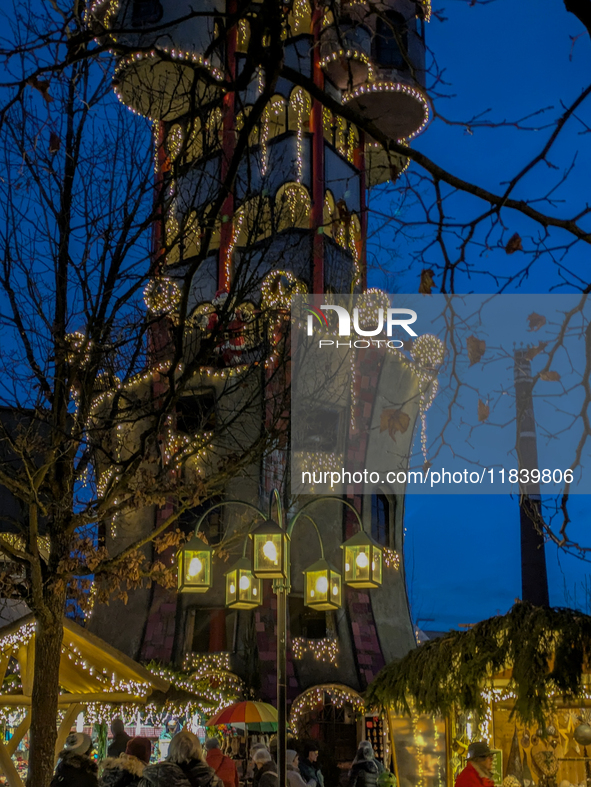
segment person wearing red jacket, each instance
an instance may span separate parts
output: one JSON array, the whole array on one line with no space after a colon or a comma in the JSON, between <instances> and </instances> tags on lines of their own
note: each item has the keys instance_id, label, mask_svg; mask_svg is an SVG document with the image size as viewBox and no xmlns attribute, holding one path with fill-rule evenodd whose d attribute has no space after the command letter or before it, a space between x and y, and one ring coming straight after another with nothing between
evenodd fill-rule
<instances>
[{"instance_id":1,"label":"person wearing red jacket","mask_svg":"<svg viewBox=\"0 0 591 787\"><path fill-rule=\"evenodd\" d=\"M468 762L466 766L458 775L455 782L455 787L495 787L492 778L493 752L489 748L487 743L483 741L478 741L470 744L468 748L467 756Z\"/></svg>"},{"instance_id":2,"label":"person wearing red jacket","mask_svg":"<svg viewBox=\"0 0 591 787\"><path fill-rule=\"evenodd\" d=\"M207 739L205 743L206 755L206 761L209 767L213 769L216 775L223 783L224 787L239 787L239 779L236 766L233 760L225 755L221 752L219 742L217 738L213 737Z\"/></svg>"}]
</instances>

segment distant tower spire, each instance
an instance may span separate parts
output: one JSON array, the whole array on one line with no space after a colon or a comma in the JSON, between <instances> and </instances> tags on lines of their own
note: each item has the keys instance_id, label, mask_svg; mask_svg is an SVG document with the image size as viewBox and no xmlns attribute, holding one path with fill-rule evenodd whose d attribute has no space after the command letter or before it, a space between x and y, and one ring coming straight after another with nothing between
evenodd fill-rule
<instances>
[{"instance_id":1,"label":"distant tower spire","mask_svg":"<svg viewBox=\"0 0 591 787\"><path fill-rule=\"evenodd\" d=\"M520 505L521 555L522 600L541 606L549 606L549 596L544 541L540 526L542 522L541 501L539 483L531 483L521 486ZM538 467L537 443L532 391L531 363L527 355L527 348L521 348L514 351L514 376L516 400L516 441L519 470L526 469L530 471Z\"/></svg>"}]
</instances>

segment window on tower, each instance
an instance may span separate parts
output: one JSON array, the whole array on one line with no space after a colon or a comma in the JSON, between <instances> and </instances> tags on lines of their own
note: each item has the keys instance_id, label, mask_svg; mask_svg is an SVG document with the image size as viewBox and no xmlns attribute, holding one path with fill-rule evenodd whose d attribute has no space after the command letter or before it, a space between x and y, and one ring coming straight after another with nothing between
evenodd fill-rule
<instances>
[{"instance_id":1,"label":"window on tower","mask_svg":"<svg viewBox=\"0 0 591 787\"><path fill-rule=\"evenodd\" d=\"M373 539L383 547L394 548L393 539L392 512L389 498L383 494L380 493L372 495L371 501L371 534Z\"/></svg>"},{"instance_id":2,"label":"window on tower","mask_svg":"<svg viewBox=\"0 0 591 787\"><path fill-rule=\"evenodd\" d=\"M180 397L176 407L177 421L177 430L191 436L195 436L205 431L215 430L216 424L216 398L214 389L209 388Z\"/></svg>"},{"instance_id":3,"label":"window on tower","mask_svg":"<svg viewBox=\"0 0 591 787\"><path fill-rule=\"evenodd\" d=\"M216 653L234 650L234 636L236 620L236 613L222 608L203 608L195 607L188 610L187 619L186 637L187 653Z\"/></svg>"},{"instance_id":4,"label":"window on tower","mask_svg":"<svg viewBox=\"0 0 591 787\"><path fill-rule=\"evenodd\" d=\"M292 639L296 637L302 637L308 639L324 639L327 635L327 619L326 612L312 609L306 606L303 598L291 595L288 597L289 609L289 629Z\"/></svg>"},{"instance_id":5,"label":"window on tower","mask_svg":"<svg viewBox=\"0 0 591 787\"><path fill-rule=\"evenodd\" d=\"M384 16L377 19L376 34L374 41L374 55L379 66L404 71L409 71L408 56L408 32L406 19L400 13L393 11L387 11Z\"/></svg>"}]
</instances>

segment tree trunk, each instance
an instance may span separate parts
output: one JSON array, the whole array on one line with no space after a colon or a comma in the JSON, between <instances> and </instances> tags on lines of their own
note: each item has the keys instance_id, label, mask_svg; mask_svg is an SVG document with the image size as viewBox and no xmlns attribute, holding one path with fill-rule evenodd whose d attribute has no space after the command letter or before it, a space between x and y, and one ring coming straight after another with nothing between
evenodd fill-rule
<instances>
[{"instance_id":1,"label":"tree trunk","mask_svg":"<svg viewBox=\"0 0 591 787\"><path fill-rule=\"evenodd\" d=\"M57 718L59 687L59 669L63 632L63 619L65 604L65 592L58 592L54 586L46 599L45 614L38 616L36 626L35 657L32 697L28 777L26 783L27 787L49 787L53 772L57 734Z\"/></svg>"}]
</instances>

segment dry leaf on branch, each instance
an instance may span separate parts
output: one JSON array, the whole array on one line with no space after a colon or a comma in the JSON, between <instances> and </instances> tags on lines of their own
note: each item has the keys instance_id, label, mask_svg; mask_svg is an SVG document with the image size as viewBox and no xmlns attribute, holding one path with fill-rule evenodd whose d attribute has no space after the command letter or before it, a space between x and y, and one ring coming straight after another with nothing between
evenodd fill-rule
<instances>
[{"instance_id":1,"label":"dry leaf on branch","mask_svg":"<svg viewBox=\"0 0 591 787\"><path fill-rule=\"evenodd\" d=\"M400 409L384 409L381 414L380 423L380 433L387 430L393 441L396 442L395 434L398 432L402 434L406 432L410 423L410 416Z\"/></svg>"},{"instance_id":2,"label":"dry leaf on branch","mask_svg":"<svg viewBox=\"0 0 591 787\"><path fill-rule=\"evenodd\" d=\"M528 349L525 355L525 358L530 361L534 359L537 355L543 352L548 343L549 342L540 342L536 347L532 347Z\"/></svg>"},{"instance_id":3,"label":"dry leaf on branch","mask_svg":"<svg viewBox=\"0 0 591 787\"><path fill-rule=\"evenodd\" d=\"M486 351L486 342L472 335L467 340L467 351L471 366L479 362Z\"/></svg>"},{"instance_id":4,"label":"dry leaf on branch","mask_svg":"<svg viewBox=\"0 0 591 787\"><path fill-rule=\"evenodd\" d=\"M518 233L514 233L514 235L510 238L505 247L505 250L508 255L515 253L517 251L523 251L522 240Z\"/></svg>"},{"instance_id":5,"label":"dry leaf on branch","mask_svg":"<svg viewBox=\"0 0 591 787\"><path fill-rule=\"evenodd\" d=\"M434 279L434 271L431 269L422 269L420 276L419 294L431 294L431 291L435 284Z\"/></svg>"},{"instance_id":6,"label":"dry leaf on branch","mask_svg":"<svg viewBox=\"0 0 591 787\"><path fill-rule=\"evenodd\" d=\"M545 316L532 312L527 318L529 325L529 331L537 331L546 324L546 320Z\"/></svg>"},{"instance_id":7,"label":"dry leaf on branch","mask_svg":"<svg viewBox=\"0 0 591 787\"><path fill-rule=\"evenodd\" d=\"M549 371L542 371L540 374L540 379L546 381L560 381L561 377L559 373L550 369Z\"/></svg>"},{"instance_id":8,"label":"dry leaf on branch","mask_svg":"<svg viewBox=\"0 0 591 787\"><path fill-rule=\"evenodd\" d=\"M52 153L57 153L61 146L61 139L54 131L50 132L49 151Z\"/></svg>"},{"instance_id":9,"label":"dry leaf on branch","mask_svg":"<svg viewBox=\"0 0 591 787\"><path fill-rule=\"evenodd\" d=\"M46 102L49 103L53 102L53 98L48 92L49 87L50 85L49 81L43 80L38 80L34 75L27 80L27 84L28 84L38 90L41 94Z\"/></svg>"},{"instance_id":10,"label":"dry leaf on branch","mask_svg":"<svg viewBox=\"0 0 591 787\"><path fill-rule=\"evenodd\" d=\"M483 422L487 420L489 416L490 412L490 408L488 404L484 402L479 399L478 404L478 418L479 422Z\"/></svg>"}]
</instances>

